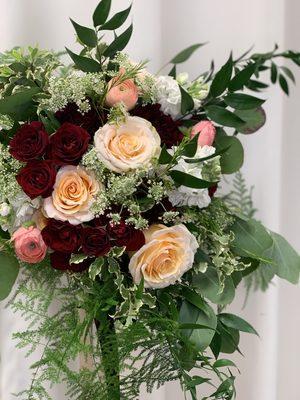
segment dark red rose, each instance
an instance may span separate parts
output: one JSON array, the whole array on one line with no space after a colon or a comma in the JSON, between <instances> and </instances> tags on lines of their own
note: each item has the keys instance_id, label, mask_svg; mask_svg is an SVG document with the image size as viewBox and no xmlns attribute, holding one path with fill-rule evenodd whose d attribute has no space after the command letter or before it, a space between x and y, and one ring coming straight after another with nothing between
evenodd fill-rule
<instances>
[{"instance_id":1,"label":"dark red rose","mask_svg":"<svg viewBox=\"0 0 300 400\"><path fill-rule=\"evenodd\" d=\"M47 245L51 249L58 252L72 253L76 252L79 248L80 244L80 228L69 223L60 221L54 219L50 219L46 227L42 231L42 236L44 241Z\"/></svg>"},{"instance_id":2,"label":"dark red rose","mask_svg":"<svg viewBox=\"0 0 300 400\"><path fill-rule=\"evenodd\" d=\"M64 253L60 252L54 252L50 254L50 260L51 266L55 269L63 271L65 271L69 270L75 272L82 272L88 269L91 264L94 260L95 259L89 258L80 263L76 264L72 263L71 265L70 262L71 254Z\"/></svg>"},{"instance_id":3,"label":"dark red rose","mask_svg":"<svg viewBox=\"0 0 300 400\"><path fill-rule=\"evenodd\" d=\"M13 157L23 162L25 162L37 159L43 155L49 143L49 137L44 126L41 122L35 121L28 124L22 125L10 142L10 147L9 151Z\"/></svg>"},{"instance_id":4,"label":"dark red rose","mask_svg":"<svg viewBox=\"0 0 300 400\"><path fill-rule=\"evenodd\" d=\"M83 253L90 256L94 256L98 257L103 256L108 253L111 247L110 241L108 236L106 232L103 228L99 227L87 227L82 229L81 236L82 234L82 249Z\"/></svg>"},{"instance_id":5,"label":"dark red rose","mask_svg":"<svg viewBox=\"0 0 300 400\"><path fill-rule=\"evenodd\" d=\"M155 205L150 209L142 213L143 218L145 218L151 224L158 223L162 223L162 218L163 214L167 211L176 211L176 209L171 203L168 198L164 198L161 202Z\"/></svg>"},{"instance_id":6,"label":"dark red rose","mask_svg":"<svg viewBox=\"0 0 300 400\"><path fill-rule=\"evenodd\" d=\"M174 121L170 116L164 114L160 109L160 104L148 104L144 106L138 106L130 112L132 115L144 118L153 124L160 136L162 144L164 144L167 148L171 148L172 146L177 145L182 141L183 137L183 133L179 129L180 124L178 121Z\"/></svg>"},{"instance_id":7,"label":"dark red rose","mask_svg":"<svg viewBox=\"0 0 300 400\"><path fill-rule=\"evenodd\" d=\"M30 161L26 166L21 169L16 178L18 183L22 188L25 193L32 199L41 196L44 198L48 197L51 195L55 181L57 172L54 163L51 161L47 160L45 161Z\"/></svg>"},{"instance_id":8,"label":"dark red rose","mask_svg":"<svg viewBox=\"0 0 300 400\"><path fill-rule=\"evenodd\" d=\"M62 124L68 122L81 127L87 131L88 131L92 138L99 127L103 125L107 122L107 115L102 115L101 120L96 110L92 108L87 112L83 114L78 110L78 106L74 103L69 103L65 108L56 112L55 115L56 119Z\"/></svg>"},{"instance_id":9,"label":"dark red rose","mask_svg":"<svg viewBox=\"0 0 300 400\"><path fill-rule=\"evenodd\" d=\"M84 129L78 126L68 123L64 123L50 138L50 144L48 154L48 158L53 160L59 164L66 164L77 165L80 161L83 155L87 150L90 140L90 136L88 132Z\"/></svg>"},{"instance_id":10,"label":"dark red rose","mask_svg":"<svg viewBox=\"0 0 300 400\"><path fill-rule=\"evenodd\" d=\"M217 184L213 186L212 186L208 189L209 195L212 199L213 198L215 193L216 193L217 189L218 189L218 185Z\"/></svg>"},{"instance_id":11,"label":"dark red rose","mask_svg":"<svg viewBox=\"0 0 300 400\"><path fill-rule=\"evenodd\" d=\"M145 237L142 231L136 229L131 225L127 225L123 220L118 224L113 224L113 226L110 222L107 226L107 231L109 235L112 240L112 245L120 247L125 246L127 251L136 251L140 249L145 243Z\"/></svg>"}]
</instances>

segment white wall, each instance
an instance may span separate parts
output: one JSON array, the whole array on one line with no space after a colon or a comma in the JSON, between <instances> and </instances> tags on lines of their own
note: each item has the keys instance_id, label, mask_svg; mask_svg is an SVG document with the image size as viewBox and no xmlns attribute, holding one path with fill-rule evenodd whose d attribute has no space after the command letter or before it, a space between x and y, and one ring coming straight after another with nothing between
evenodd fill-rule
<instances>
[{"instance_id":1,"label":"white wall","mask_svg":"<svg viewBox=\"0 0 300 400\"><path fill-rule=\"evenodd\" d=\"M300 7L299 0L253 0L249 2L238 0L212 0L208 1L190 0L134 0L134 37L128 49L134 60L152 58L151 69L155 71L181 49L193 43L210 41L184 66L193 76L205 70L213 57L218 67L226 60L231 49L238 55L255 43L257 51L266 51L273 47L275 42L285 47L299 48L299 33ZM271 88L267 94L269 99L267 105L268 120L266 126L255 135L244 138L246 153L244 172L249 185L255 185L254 199L260 211L259 216L268 227L281 232L300 250L300 242L298 230L300 220L299 205L300 190L299 179L299 160L300 136L297 129L300 124L299 102L300 88L300 73L297 71L299 86L291 91L292 98L287 100L277 88ZM256 293L251 299L242 314L260 331L261 339L243 335L241 346L245 358L237 357L242 373L237 379L238 400L287 400L300 398L300 390L298 386L298 365L299 351L297 347L300 328L300 315L297 311L297 306L300 302L300 289L284 283L276 283L267 294ZM74 48L74 36L72 26L67 21L68 15L83 24L88 24L92 9L97 5L97 0L52 0L47 2L38 0L2 0L0 19L0 50L15 45L39 42L42 47L60 49L65 45ZM168 387L151 396L141 395L142 400L150 399L155 400L171 397L175 400L183 399L176 384ZM241 289L232 309L240 314L245 294ZM130 2L126 0L114 0L114 9L125 8ZM10 383L14 369L5 366L6 381ZM3 312L1 318L13 321L13 317ZM20 364L22 357L16 355ZM62 400L62 396L58 395L57 399Z\"/></svg>"}]
</instances>

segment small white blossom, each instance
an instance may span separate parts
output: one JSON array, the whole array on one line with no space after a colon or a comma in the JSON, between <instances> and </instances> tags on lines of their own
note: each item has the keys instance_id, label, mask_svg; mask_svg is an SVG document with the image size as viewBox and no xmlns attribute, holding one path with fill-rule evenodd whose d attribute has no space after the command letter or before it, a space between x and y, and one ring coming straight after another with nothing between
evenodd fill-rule
<instances>
[{"instance_id":1,"label":"small white blossom","mask_svg":"<svg viewBox=\"0 0 300 400\"><path fill-rule=\"evenodd\" d=\"M5 203L0 204L0 216L2 217L6 217L10 214L11 210L11 209L10 205L4 202Z\"/></svg>"}]
</instances>

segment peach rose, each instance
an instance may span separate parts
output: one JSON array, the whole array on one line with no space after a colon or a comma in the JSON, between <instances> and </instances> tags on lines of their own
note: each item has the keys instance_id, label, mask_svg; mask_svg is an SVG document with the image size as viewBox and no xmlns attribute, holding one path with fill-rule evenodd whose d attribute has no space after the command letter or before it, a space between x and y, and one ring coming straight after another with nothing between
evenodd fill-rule
<instances>
[{"instance_id":1,"label":"peach rose","mask_svg":"<svg viewBox=\"0 0 300 400\"><path fill-rule=\"evenodd\" d=\"M158 158L161 150L160 146L161 142L160 137L154 127L145 119L138 117L128 117L125 123L121 125L114 125L106 124L97 131L95 135L94 142L99 160L109 169L119 173L137 169L144 166L150 166L152 158Z\"/></svg>"},{"instance_id":2,"label":"peach rose","mask_svg":"<svg viewBox=\"0 0 300 400\"><path fill-rule=\"evenodd\" d=\"M213 143L215 138L216 133L216 129L214 125L209 121L207 120L203 120L196 124L192 129L191 134L191 138L192 138L199 133L198 141L198 145L202 147L206 145L210 147Z\"/></svg>"},{"instance_id":3,"label":"peach rose","mask_svg":"<svg viewBox=\"0 0 300 400\"><path fill-rule=\"evenodd\" d=\"M111 80L108 84L108 92L105 100L107 107L111 107L118 103L123 102L125 106L128 111L134 108L138 100L138 89L133 80L129 79L122 81L122 76L125 72L125 70L121 68L119 75Z\"/></svg>"},{"instance_id":4,"label":"peach rose","mask_svg":"<svg viewBox=\"0 0 300 400\"><path fill-rule=\"evenodd\" d=\"M12 236L12 241L14 241L14 245L16 254L19 259L24 262L35 264L41 262L45 258L47 247L42 238L41 231L31 225L29 228L20 227Z\"/></svg>"},{"instance_id":5,"label":"peach rose","mask_svg":"<svg viewBox=\"0 0 300 400\"><path fill-rule=\"evenodd\" d=\"M72 224L75 225L92 220L94 216L90 209L91 206L94 200L94 197L100 189L100 185L96 180L94 176L86 172L83 168L74 166L66 166L61 168L57 174L52 196L45 199L43 207L45 216L49 218L52 218L63 221L68 221Z\"/></svg>"},{"instance_id":6,"label":"peach rose","mask_svg":"<svg viewBox=\"0 0 300 400\"><path fill-rule=\"evenodd\" d=\"M188 230L184 225L176 225L172 227L168 227L159 225L152 225L148 230L144 232L146 240L146 244L132 256L129 265L129 269L135 283L139 283L143 276L144 280L144 286L147 288L163 288L175 283L187 271L193 266L194 256L197 250L198 246L196 239Z\"/></svg>"}]
</instances>

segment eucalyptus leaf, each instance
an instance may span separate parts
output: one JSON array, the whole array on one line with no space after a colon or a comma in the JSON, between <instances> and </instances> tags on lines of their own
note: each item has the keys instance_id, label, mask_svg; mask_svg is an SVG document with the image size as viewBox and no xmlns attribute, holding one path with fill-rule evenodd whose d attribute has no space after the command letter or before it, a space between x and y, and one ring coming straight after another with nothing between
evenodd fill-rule
<instances>
[{"instance_id":1,"label":"eucalyptus leaf","mask_svg":"<svg viewBox=\"0 0 300 400\"><path fill-rule=\"evenodd\" d=\"M0 273L1 277L0 282L0 301L1 301L8 297L17 278L19 271L19 265L18 261L15 256L1 252L0 255Z\"/></svg>"},{"instance_id":2,"label":"eucalyptus leaf","mask_svg":"<svg viewBox=\"0 0 300 400\"><path fill-rule=\"evenodd\" d=\"M111 0L102 0L97 6L94 12L93 17L94 26L96 27L101 25L105 23L108 17L110 11L111 5Z\"/></svg>"},{"instance_id":3,"label":"eucalyptus leaf","mask_svg":"<svg viewBox=\"0 0 300 400\"><path fill-rule=\"evenodd\" d=\"M179 318L179 322L182 324L194 324L202 326L206 326L211 329L188 329L184 331L185 336L194 343L198 350L201 351L205 350L209 345L214 335L217 324L217 318L212 308L207 304L207 308L209 311L209 316L198 308L186 301L184 301L181 306Z\"/></svg>"},{"instance_id":4,"label":"eucalyptus leaf","mask_svg":"<svg viewBox=\"0 0 300 400\"><path fill-rule=\"evenodd\" d=\"M131 4L128 8L115 14L113 17L104 24L102 25L100 29L103 30L115 30L122 26L126 20L131 10L132 5Z\"/></svg>"},{"instance_id":5,"label":"eucalyptus leaf","mask_svg":"<svg viewBox=\"0 0 300 400\"><path fill-rule=\"evenodd\" d=\"M73 25L79 40L85 45L92 48L97 46L97 36L94 30L84 26L80 25L71 19L70 19Z\"/></svg>"},{"instance_id":6,"label":"eucalyptus leaf","mask_svg":"<svg viewBox=\"0 0 300 400\"><path fill-rule=\"evenodd\" d=\"M177 54L170 62L171 63L175 64L179 64L184 62L188 60L196 50L205 45L207 43L199 43L188 47Z\"/></svg>"},{"instance_id":7,"label":"eucalyptus leaf","mask_svg":"<svg viewBox=\"0 0 300 400\"><path fill-rule=\"evenodd\" d=\"M90 58L78 55L74 53L70 50L67 47L66 49L69 55L72 59L74 63L78 68L84 72L89 72L91 73L96 72L100 72L101 68L101 65L96 61Z\"/></svg>"},{"instance_id":8,"label":"eucalyptus leaf","mask_svg":"<svg viewBox=\"0 0 300 400\"><path fill-rule=\"evenodd\" d=\"M266 115L264 109L261 107L258 108L250 110L237 110L233 113L245 121L245 123L237 128L238 131L243 134L252 134L259 130L265 124L266 120Z\"/></svg>"},{"instance_id":9,"label":"eucalyptus leaf","mask_svg":"<svg viewBox=\"0 0 300 400\"><path fill-rule=\"evenodd\" d=\"M242 167L244 160L244 150L242 145L239 139L235 136L220 135L218 134L215 140L218 153L223 149L227 150L221 154L220 162L222 174L231 174L237 171Z\"/></svg>"}]
</instances>

